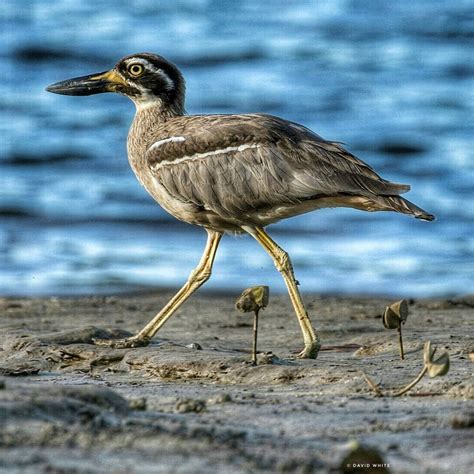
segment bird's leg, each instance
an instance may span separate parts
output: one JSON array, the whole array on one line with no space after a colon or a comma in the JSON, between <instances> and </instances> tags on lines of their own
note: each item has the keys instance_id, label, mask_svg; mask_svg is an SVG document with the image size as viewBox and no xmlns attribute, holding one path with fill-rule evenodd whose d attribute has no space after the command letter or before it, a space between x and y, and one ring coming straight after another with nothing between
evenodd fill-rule
<instances>
[{"instance_id":1,"label":"bird's leg","mask_svg":"<svg viewBox=\"0 0 474 474\"><path fill-rule=\"evenodd\" d=\"M304 342L304 348L297 356L301 358L316 358L320 348L320 341L319 336L315 333L301 298L294 275L292 265L288 254L274 242L266 232L261 228L242 227L262 245L272 258L276 267L282 275L288 290L289 295L298 319L303 334Z\"/></svg>"},{"instance_id":2,"label":"bird's leg","mask_svg":"<svg viewBox=\"0 0 474 474\"><path fill-rule=\"evenodd\" d=\"M138 333L138 337L151 339L164 324L173 313L201 286L210 278L213 264L222 233L206 229L208 233L207 243L199 264L191 274L187 282L157 315Z\"/></svg>"},{"instance_id":3,"label":"bird's leg","mask_svg":"<svg viewBox=\"0 0 474 474\"><path fill-rule=\"evenodd\" d=\"M190 275L186 283L156 316L139 332L134 336L120 340L95 340L94 344L107 345L118 348L126 348L142 346L146 346L157 332L180 306L201 286L210 278L213 264L222 233L206 229L208 234L207 243L203 254L199 263Z\"/></svg>"}]
</instances>

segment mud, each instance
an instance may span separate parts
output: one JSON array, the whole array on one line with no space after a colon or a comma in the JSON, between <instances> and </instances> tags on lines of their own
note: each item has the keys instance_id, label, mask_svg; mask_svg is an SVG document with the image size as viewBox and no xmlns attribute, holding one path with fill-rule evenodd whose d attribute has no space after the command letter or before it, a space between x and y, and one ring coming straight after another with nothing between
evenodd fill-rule
<instances>
[{"instance_id":1,"label":"mud","mask_svg":"<svg viewBox=\"0 0 474 474\"><path fill-rule=\"evenodd\" d=\"M450 299L410 301L408 320L403 329L406 360L399 360L397 332L384 329L381 319L385 306L394 300L367 298L307 297L308 309L324 344L317 360L297 360L294 355L302 348L299 327L285 296L273 296L260 318L258 366L251 365L252 317L234 310L235 295L194 297L159 333L148 348L116 349L91 344L94 338L122 337L139 330L170 297L168 293L123 297L68 299L0 299L0 472L21 473L177 472L234 473L277 472L305 473L318 472L445 472L469 473L474 465L473 442L474 394L472 371L474 296ZM366 385L362 370L385 388L404 386L421 371L423 343L428 339L441 350L449 351L451 366L448 375L430 380L427 376L410 392L401 398L380 398ZM373 465L356 471L352 466Z\"/></svg>"}]
</instances>

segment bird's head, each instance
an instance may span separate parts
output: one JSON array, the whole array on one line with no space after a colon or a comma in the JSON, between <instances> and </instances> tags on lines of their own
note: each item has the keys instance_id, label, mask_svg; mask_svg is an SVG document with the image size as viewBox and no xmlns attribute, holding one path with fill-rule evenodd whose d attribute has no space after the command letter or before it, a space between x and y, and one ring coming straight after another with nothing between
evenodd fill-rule
<instances>
[{"instance_id":1,"label":"bird's head","mask_svg":"<svg viewBox=\"0 0 474 474\"><path fill-rule=\"evenodd\" d=\"M111 70L103 72L66 80L48 86L45 90L57 94L82 96L108 92L115 92L126 96L133 100L138 107L145 105L156 103L166 107L184 110L185 81L181 73L175 65L159 55L148 53L139 53L122 58Z\"/></svg>"}]
</instances>

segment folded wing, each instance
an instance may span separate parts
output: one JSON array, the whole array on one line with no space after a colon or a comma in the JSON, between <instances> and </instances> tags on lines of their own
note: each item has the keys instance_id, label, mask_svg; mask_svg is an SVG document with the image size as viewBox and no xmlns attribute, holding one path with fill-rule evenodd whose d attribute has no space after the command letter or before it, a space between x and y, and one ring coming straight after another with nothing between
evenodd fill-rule
<instances>
[{"instance_id":1,"label":"folded wing","mask_svg":"<svg viewBox=\"0 0 474 474\"><path fill-rule=\"evenodd\" d=\"M149 147L147 158L151 173L172 197L186 203L190 203L224 217L234 218L281 206L290 206L309 200L337 196L360 196L369 200L383 200L385 196L397 196L409 190L409 186L392 183L383 179L369 166L344 149L340 144L323 139L303 126L271 116L254 114L250 115L224 115L187 117L181 128L179 121L173 123L173 136L168 136Z\"/></svg>"}]
</instances>

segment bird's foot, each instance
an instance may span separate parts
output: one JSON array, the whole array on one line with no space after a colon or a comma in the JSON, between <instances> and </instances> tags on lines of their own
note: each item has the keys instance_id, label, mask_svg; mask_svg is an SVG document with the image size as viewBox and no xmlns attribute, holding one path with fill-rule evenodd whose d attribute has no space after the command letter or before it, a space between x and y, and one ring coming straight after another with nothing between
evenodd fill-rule
<instances>
[{"instance_id":1,"label":"bird's foot","mask_svg":"<svg viewBox=\"0 0 474 474\"><path fill-rule=\"evenodd\" d=\"M119 349L128 348L144 347L150 344L151 339L145 336L138 336L137 335L121 339L93 339L92 341L94 345L106 346Z\"/></svg>"},{"instance_id":2,"label":"bird's foot","mask_svg":"<svg viewBox=\"0 0 474 474\"><path fill-rule=\"evenodd\" d=\"M297 358L304 359L316 359L320 350L321 346L319 339L318 337L317 339L313 341L310 343L305 344L305 346L303 350L297 355Z\"/></svg>"}]
</instances>

